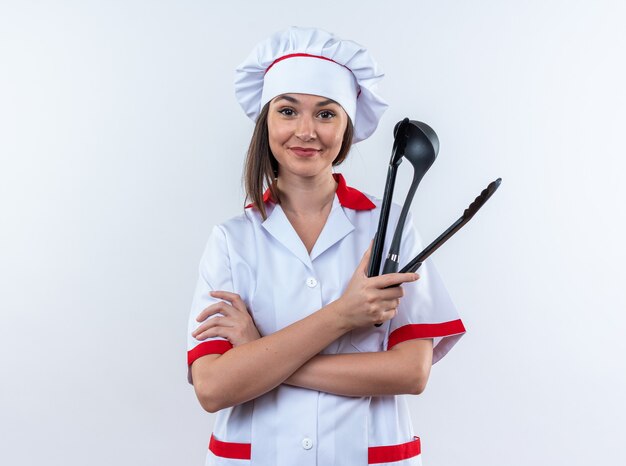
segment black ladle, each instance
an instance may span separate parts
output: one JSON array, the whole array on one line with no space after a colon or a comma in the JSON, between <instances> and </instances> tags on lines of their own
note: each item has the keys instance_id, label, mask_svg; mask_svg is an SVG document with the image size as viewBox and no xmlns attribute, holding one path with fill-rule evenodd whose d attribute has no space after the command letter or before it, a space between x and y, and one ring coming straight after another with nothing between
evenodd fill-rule
<instances>
[{"instance_id":1,"label":"black ladle","mask_svg":"<svg viewBox=\"0 0 626 466\"><path fill-rule=\"evenodd\" d=\"M435 132L425 123L406 118L394 126L394 142L390 161L377 232L375 238L368 270L368 277L379 275L390 210L398 167L404 157L413 165L414 171L413 179L401 212L383 270L383 274L396 272L399 266L398 259L402 234L406 217L418 185L426 172L431 166L435 160L439 149L439 141Z\"/></svg>"},{"instance_id":2,"label":"black ladle","mask_svg":"<svg viewBox=\"0 0 626 466\"><path fill-rule=\"evenodd\" d=\"M434 130L423 122L415 121L410 121L406 131L406 139L404 157L412 164L414 171L414 175L399 218L396 227L394 235L383 269L383 274L392 273L397 272L399 267L398 261L402 235L406 218L416 191L424 175L433 164L437 156L439 148L439 140Z\"/></svg>"}]
</instances>

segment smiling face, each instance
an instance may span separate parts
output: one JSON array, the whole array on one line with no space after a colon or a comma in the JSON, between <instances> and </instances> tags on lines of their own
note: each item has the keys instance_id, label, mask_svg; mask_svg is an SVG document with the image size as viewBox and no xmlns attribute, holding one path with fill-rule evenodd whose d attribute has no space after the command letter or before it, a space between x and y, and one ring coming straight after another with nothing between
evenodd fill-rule
<instances>
[{"instance_id":1,"label":"smiling face","mask_svg":"<svg viewBox=\"0 0 626 466\"><path fill-rule=\"evenodd\" d=\"M342 146L343 137L348 123L348 116L341 106L333 100L314 95L293 93L277 96L270 102L267 123L270 149L279 164L279 175L295 175L303 177L310 177L329 171Z\"/></svg>"}]
</instances>

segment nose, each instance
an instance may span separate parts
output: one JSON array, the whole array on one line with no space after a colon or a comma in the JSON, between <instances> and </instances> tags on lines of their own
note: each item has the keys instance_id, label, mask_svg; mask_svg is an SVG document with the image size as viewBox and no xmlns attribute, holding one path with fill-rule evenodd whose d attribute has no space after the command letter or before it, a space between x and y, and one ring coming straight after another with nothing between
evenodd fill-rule
<instances>
[{"instance_id":1,"label":"nose","mask_svg":"<svg viewBox=\"0 0 626 466\"><path fill-rule=\"evenodd\" d=\"M312 117L302 115L298 120L298 122L295 133L296 137L304 142L312 140L316 138L315 124Z\"/></svg>"}]
</instances>

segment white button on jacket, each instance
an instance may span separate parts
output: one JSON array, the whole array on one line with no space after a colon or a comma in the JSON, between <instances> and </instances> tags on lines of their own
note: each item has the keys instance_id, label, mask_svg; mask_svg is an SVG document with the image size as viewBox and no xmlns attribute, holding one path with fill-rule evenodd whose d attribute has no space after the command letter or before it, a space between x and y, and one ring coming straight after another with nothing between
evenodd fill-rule
<instances>
[{"instance_id":1,"label":"white button on jacket","mask_svg":"<svg viewBox=\"0 0 626 466\"><path fill-rule=\"evenodd\" d=\"M233 347L221 337L198 342L190 335L199 324L195 319L202 310L217 300L208 296L211 290L222 290L238 293L244 301L262 336L275 332L307 316L340 297L375 233L380 213L381 200L347 186L342 176L335 174L338 186L329 217L310 255L280 207L265 196L268 218L263 222L258 210L252 208L214 228L207 243L200 265L200 274L190 313L188 335L188 365L206 354L221 354ZM405 396L347 397L280 384L276 389L251 401L218 412L207 456L207 465L304 466L336 466L392 463L396 466L420 465L420 439L414 435ZM404 294L395 317L380 327L360 328L346 334L327 347L322 354L386 351L398 343L415 338L434 338L433 362L440 360L466 331L432 261L428 259L419 270L420 280L403 284ZM404 265L422 250L422 244L409 213L403 235L400 254L400 266ZM396 226L401 207L393 203L388 224ZM387 235L389 244L393 235L391 230ZM388 253L386 243L383 258Z\"/></svg>"}]
</instances>

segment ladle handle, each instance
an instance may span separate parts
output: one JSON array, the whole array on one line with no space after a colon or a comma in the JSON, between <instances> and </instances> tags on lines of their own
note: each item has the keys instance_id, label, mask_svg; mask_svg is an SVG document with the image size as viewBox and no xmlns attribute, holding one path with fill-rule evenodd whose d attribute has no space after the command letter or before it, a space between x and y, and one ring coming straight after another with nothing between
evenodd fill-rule
<instances>
[{"instance_id":1,"label":"ladle handle","mask_svg":"<svg viewBox=\"0 0 626 466\"><path fill-rule=\"evenodd\" d=\"M398 164L389 164L389 166L384 195L376 234L374 238L374 243L370 259L367 276L370 277L380 275L380 269L389 216Z\"/></svg>"},{"instance_id":2,"label":"ladle handle","mask_svg":"<svg viewBox=\"0 0 626 466\"><path fill-rule=\"evenodd\" d=\"M383 266L383 270L382 274L394 273L398 271L399 265L399 251L400 251L402 235L404 231L404 227L409 210L423 173L419 174L415 171L413 180L403 205L399 219L398 219L394 234L388 253L387 257Z\"/></svg>"}]
</instances>

